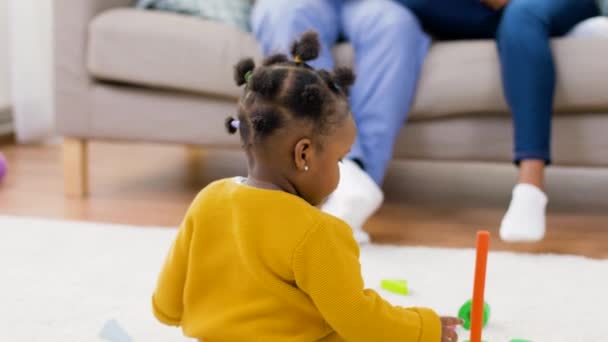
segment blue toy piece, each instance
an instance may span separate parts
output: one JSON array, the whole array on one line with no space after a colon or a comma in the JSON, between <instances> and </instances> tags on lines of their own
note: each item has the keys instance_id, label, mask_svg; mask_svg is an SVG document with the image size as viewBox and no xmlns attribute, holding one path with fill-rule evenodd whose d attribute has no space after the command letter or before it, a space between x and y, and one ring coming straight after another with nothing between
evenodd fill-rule
<instances>
[{"instance_id":1,"label":"blue toy piece","mask_svg":"<svg viewBox=\"0 0 608 342\"><path fill-rule=\"evenodd\" d=\"M100 333L100 337L105 340L113 342L132 342L132 339L116 320L110 320L105 324Z\"/></svg>"}]
</instances>

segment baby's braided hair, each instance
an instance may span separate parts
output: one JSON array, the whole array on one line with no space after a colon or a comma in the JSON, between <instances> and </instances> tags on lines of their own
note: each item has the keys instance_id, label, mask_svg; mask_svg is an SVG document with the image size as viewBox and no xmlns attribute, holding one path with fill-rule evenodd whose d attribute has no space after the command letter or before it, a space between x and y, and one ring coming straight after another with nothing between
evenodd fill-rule
<instances>
[{"instance_id":1,"label":"baby's braided hair","mask_svg":"<svg viewBox=\"0 0 608 342\"><path fill-rule=\"evenodd\" d=\"M337 115L348 112L344 110L347 106L349 89L355 81L355 77L351 69L342 67L337 68L332 72L312 68L307 62L317 58L321 48L317 33L311 31L306 33L291 45L292 62L285 54L275 54L264 59L261 66L257 68L252 58L242 59L235 67L234 77L237 85L246 85L244 93L239 102L238 120L230 117L226 121L226 127L229 133L233 134L240 131L242 141L245 146L250 146L262 140L284 126L292 119L305 119L313 123L315 133L324 134L331 128L331 124L340 119Z\"/></svg>"}]
</instances>

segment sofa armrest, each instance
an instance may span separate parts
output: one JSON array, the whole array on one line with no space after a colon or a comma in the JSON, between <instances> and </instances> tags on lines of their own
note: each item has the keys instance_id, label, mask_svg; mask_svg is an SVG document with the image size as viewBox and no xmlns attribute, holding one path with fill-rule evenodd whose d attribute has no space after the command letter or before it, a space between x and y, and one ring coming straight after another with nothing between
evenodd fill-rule
<instances>
[{"instance_id":1,"label":"sofa armrest","mask_svg":"<svg viewBox=\"0 0 608 342\"><path fill-rule=\"evenodd\" d=\"M54 47L55 107L56 127L59 133L63 135L81 136L86 135L88 120L89 95L91 80L86 69L86 55L89 23L98 14L111 8L128 6L132 4L134 0L60 0L53 1L54 29Z\"/></svg>"}]
</instances>

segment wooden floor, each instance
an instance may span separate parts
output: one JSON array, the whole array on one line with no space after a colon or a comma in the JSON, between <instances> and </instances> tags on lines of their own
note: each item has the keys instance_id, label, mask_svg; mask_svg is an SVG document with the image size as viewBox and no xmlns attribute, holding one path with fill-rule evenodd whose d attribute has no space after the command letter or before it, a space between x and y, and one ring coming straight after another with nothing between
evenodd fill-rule
<instances>
[{"instance_id":1,"label":"wooden floor","mask_svg":"<svg viewBox=\"0 0 608 342\"><path fill-rule=\"evenodd\" d=\"M243 160L238 152L193 152L181 146L169 146L93 143L90 151L91 195L84 199L65 198L62 193L63 189L60 146L22 146L2 145L0 149L7 157L9 164L8 176L0 186L0 215L14 215L152 226L176 226L194 195L211 179L244 174ZM535 244L503 244L497 238L497 228L504 209L498 206L485 208L462 205L453 207L416 204L392 198L368 224L368 229L376 243L453 247L473 247L477 229L487 229L493 233L492 249L542 253L555 253L576 254L596 258L608 258L608 210L576 213L555 211L550 212L548 222L548 235L543 242Z\"/></svg>"}]
</instances>

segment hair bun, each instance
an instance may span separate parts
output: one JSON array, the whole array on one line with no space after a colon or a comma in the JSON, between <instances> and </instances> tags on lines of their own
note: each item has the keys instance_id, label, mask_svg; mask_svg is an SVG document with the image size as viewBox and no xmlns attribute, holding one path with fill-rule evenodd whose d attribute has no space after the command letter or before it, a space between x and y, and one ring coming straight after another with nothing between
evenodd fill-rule
<instances>
[{"instance_id":1,"label":"hair bun","mask_svg":"<svg viewBox=\"0 0 608 342\"><path fill-rule=\"evenodd\" d=\"M284 54L274 54L264 59L263 64L263 66L270 66L275 64L284 63L289 61L288 57Z\"/></svg>"},{"instance_id":2,"label":"hair bun","mask_svg":"<svg viewBox=\"0 0 608 342\"><path fill-rule=\"evenodd\" d=\"M334 70L333 77L334 81L342 90L346 94L348 94L351 86L355 83L356 77L354 73L351 68L343 67L339 67Z\"/></svg>"},{"instance_id":3,"label":"hair bun","mask_svg":"<svg viewBox=\"0 0 608 342\"><path fill-rule=\"evenodd\" d=\"M236 119L232 117L228 117L225 121L225 126L229 134L234 134L237 132L239 123L239 120Z\"/></svg>"},{"instance_id":4,"label":"hair bun","mask_svg":"<svg viewBox=\"0 0 608 342\"><path fill-rule=\"evenodd\" d=\"M287 74L287 70L273 70L266 68L261 68L254 72L249 83L249 89L254 92L259 94L267 98L271 98L275 96L279 91L283 80Z\"/></svg>"},{"instance_id":5,"label":"hair bun","mask_svg":"<svg viewBox=\"0 0 608 342\"><path fill-rule=\"evenodd\" d=\"M300 96L302 101L302 106L305 111L311 113L321 113L323 104L325 98L325 94L319 85L312 84L304 87L304 88Z\"/></svg>"},{"instance_id":6,"label":"hair bun","mask_svg":"<svg viewBox=\"0 0 608 342\"><path fill-rule=\"evenodd\" d=\"M321 47L319 40L318 34L314 31L308 31L302 35L300 39L294 42L291 47L291 53L294 59L298 58L302 61L305 62L316 59L319 55Z\"/></svg>"},{"instance_id":7,"label":"hair bun","mask_svg":"<svg viewBox=\"0 0 608 342\"><path fill-rule=\"evenodd\" d=\"M247 83L247 74L254 71L255 67L255 64L252 58L246 58L241 60L235 65L234 70L234 78L237 85L240 86Z\"/></svg>"}]
</instances>

